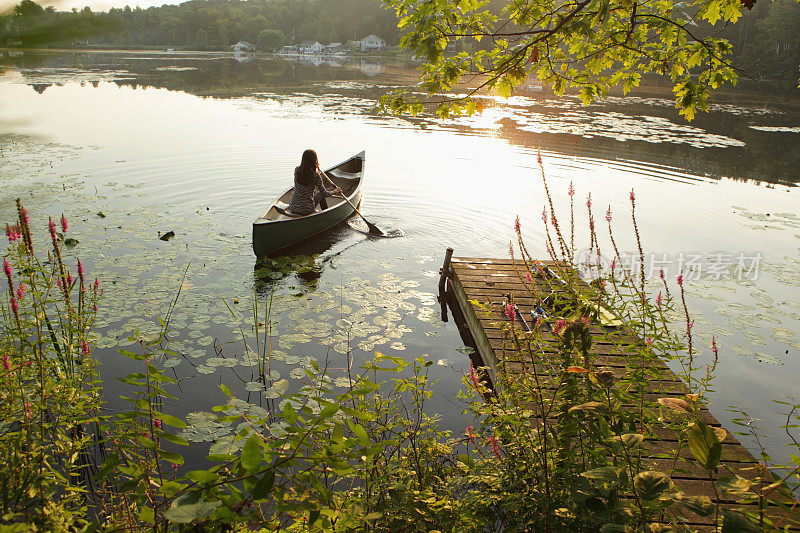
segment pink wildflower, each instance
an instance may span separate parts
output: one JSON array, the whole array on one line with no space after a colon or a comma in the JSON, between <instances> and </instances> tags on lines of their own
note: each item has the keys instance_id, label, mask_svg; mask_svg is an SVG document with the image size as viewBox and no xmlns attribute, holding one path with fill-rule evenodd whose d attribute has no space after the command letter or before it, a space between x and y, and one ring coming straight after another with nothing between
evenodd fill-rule
<instances>
[{"instance_id":1,"label":"pink wildflower","mask_svg":"<svg viewBox=\"0 0 800 533\"><path fill-rule=\"evenodd\" d=\"M96 277L94 284L94 289L96 292L99 288L99 281Z\"/></svg>"},{"instance_id":2,"label":"pink wildflower","mask_svg":"<svg viewBox=\"0 0 800 533\"><path fill-rule=\"evenodd\" d=\"M663 269L661 269L660 268L659 273L661 280L664 280L665 278L665 274Z\"/></svg>"},{"instance_id":3,"label":"pink wildflower","mask_svg":"<svg viewBox=\"0 0 800 533\"><path fill-rule=\"evenodd\" d=\"M506 318L510 321L514 321L516 317L516 312L515 308L511 303L507 303L504 307L504 311Z\"/></svg>"},{"instance_id":4,"label":"pink wildflower","mask_svg":"<svg viewBox=\"0 0 800 533\"><path fill-rule=\"evenodd\" d=\"M2 359L2 364L4 369L7 371L11 369L11 365L9 356L8 355L4 355Z\"/></svg>"},{"instance_id":5,"label":"pink wildflower","mask_svg":"<svg viewBox=\"0 0 800 533\"><path fill-rule=\"evenodd\" d=\"M718 347L715 338L716 337L712 335L712 342L711 344L712 348L712 352L714 356L715 362L718 358Z\"/></svg>"},{"instance_id":6,"label":"pink wildflower","mask_svg":"<svg viewBox=\"0 0 800 533\"><path fill-rule=\"evenodd\" d=\"M542 160L541 153L537 151L537 163L540 165L542 165Z\"/></svg>"},{"instance_id":7,"label":"pink wildflower","mask_svg":"<svg viewBox=\"0 0 800 533\"><path fill-rule=\"evenodd\" d=\"M21 215L23 222L26 226L29 225L29 221L28 214L27 210L19 204L17 205L20 205L21 211Z\"/></svg>"},{"instance_id":8,"label":"pink wildflower","mask_svg":"<svg viewBox=\"0 0 800 533\"><path fill-rule=\"evenodd\" d=\"M476 390L480 390L480 380L477 374L477 372L473 366L470 366L470 373L469 378L472 384L476 389Z\"/></svg>"},{"instance_id":9,"label":"pink wildflower","mask_svg":"<svg viewBox=\"0 0 800 533\"><path fill-rule=\"evenodd\" d=\"M661 306L662 302L662 294L660 290L659 292L656 299L656 304L659 306Z\"/></svg>"},{"instance_id":10,"label":"pink wildflower","mask_svg":"<svg viewBox=\"0 0 800 533\"><path fill-rule=\"evenodd\" d=\"M18 304L17 300L15 296L12 296L11 300L11 304L12 310L15 316L18 316Z\"/></svg>"},{"instance_id":11,"label":"pink wildflower","mask_svg":"<svg viewBox=\"0 0 800 533\"><path fill-rule=\"evenodd\" d=\"M16 293L19 300L23 299L26 293L26 285L23 283L21 283L18 288Z\"/></svg>"},{"instance_id":12,"label":"pink wildflower","mask_svg":"<svg viewBox=\"0 0 800 533\"><path fill-rule=\"evenodd\" d=\"M677 277L677 282L679 286L682 286L683 282L683 275L681 274L680 273Z\"/></svg>"},{"instance_id":13,"label":"pink wildflower","mask_svg":"<svg viewBox=\"0 0 800 533\"><path fill-rule=\"evenodd\" d=\"M535 327L539 327L541 324L543 320L543 319L540 315L539 318L538 316L534 325Z\"/></svg>"},{"instance_id":14,"label":"pink wildflower","mask_svg":"<svg viewBox=\"0 0 800 533\"><path fill-rule=\"evenodd\" d=\"M499 459L501 456L500 451L499 442L495 435L492 435L489 440L489 443L492 451Z\"/></svg>"},{"instance_id":15,"label":"pink wildflower","mask_svg":"<svg viewBox=\"0 0 800 533\"><path fill-rule=\"evenodd\" d=\"M9 242L15 242L21 235L21 230L18 224L10 227L7 223L6 228L6 234L8 238Z\"/></svg>"},{"instance_id":16,"label":"pink wildflower","mask_svg":"<svg viewBox=\"0 0 800 533\"><path fill-rule=\"evenodd\" d=\"M646 337L645 341L648 346L652 344L653 342L653 338L651 337Z\"/></svg>"},{"instance_id":17,"label":"pink wildflower","mask_svg":"<svg viewBox=\"0 0 800 533\"><path fill-rule=\"evenodd\" d=\"M80 259L78 259L77 267L77 271L81 282L82 284L84 280L84 271L82 263Z\"/></svg>"},{"instance_id":18,"label":"pink wildflower","mask_svg":"<svg viewBox=\"0 0 800 533\"><path fill-rule=\"evenodd\" d=\"M85 355L90 353L90 349L88 343L84 340L81 345L81 349L83 354Z\"/></svg>"},{"instance_id":19,"label":"pink wildflower","mask_svg":"<svg viewBox=\"0 0 800 533\"><path fill-rule=\"evenodd\" d=\"M574 196L575 192L572 182L571 181L569 187L568 191L568 195L571 197Z\"/></svg>"},{"instance_id":20,"label":"pink wildflower","mask_svg":"<svg viewBox=\"0 0 800 533\"><path fill-rule=\"evenodd\" d=\"M514 256L514 252L513 243L509 242L509 246L508 251L509 251L509 255L513 260Z\"/></svg>"},{"instance_id":21,"label":"pink wildflower","mask_svg":"<svg viewBox=\"0 0 800 533\"><path fill-rule=\"evenodd\" d=\"M545 224L547 223L547 209L548 208L544 207L542 213L542 219Z\"/></svg>"},{"instance_id":22,"label":"pink wildflower","mask_svg":"<svg viewBox=\"0 0 800 533\"><path fill-rule=\"evenodd\" d=\"M532 272L526 272L525 276L527 281L530 282L534 281L533 280L533 277L531 273Z\"/></svg>"},{"instance_id":23,"label":"pink wildflower","mask_svg":"<svg viewBox=\"0 0 800 533\"><path fill-rule=\"evenodd\" d=\"M634 189L631 189L630 196L630 200L632 204L635 203L635 196Z\"/></svg>"},{"instance_id":24,"label":"pink wildflower","mask_svg":"<svg viewBox=\"0 0 800 533\"><path fill-rule=\"evenodd\" d=\"M475 444L475 436L471 422L468 422L465 433L469 440L474 444Z\"/></svg>"},{"instance_id":25,"label":"pink wildflower","mask_svg":"<svg viewBox=\"0 0 800 533\"><path fill-rule=\"evenodd\" d=\"M66 234L68 230L68 224L67 220L63 214L62 215L60 221L62 232Z\"/></svg>"},{"instance_id":26,"label":"pink wildflower","mask_svg":"<svg viewBox=\"0 0 800 533\"><path fill-rule=\"evenodd\" d=\"M557 223L556 217L555 217L554 213L551 213L551 223L555 226Z\"/></svg>"},{"instance_id":27,"label":"pink wildflower","mask_svg":"<svg viewBox=\"0 0 800 533\"><path fill-rule=\"evenodd\" d=\"M66 279L67 286L69 289L72 285L73 279L70 272L67 275L67 281Z\"/></svg>"},{"instance_id":28,"label":"pink wildflower","mask_svg":"<svg viewBox=\"0 0 800 533\"><path fill-rule=\"evenodd\" d=\"M162 427L162 421L159 419L154 419L153 424L156 428L161 429Z\"/></svg>"},{"instance_id":29,"label":"pink wildflower","mask_svg":"<svg viewBox=\"0 0 800 533\"><path fill-rule=\"evenodd\" d=\"M609 206L605 216L606 220L610 223L612 220L612 215L610 206Z\"/></svg>"},{"instance_id":30,"label":"pink wildflower","mask_svg":"<svg viewBox=\"0 0 800 533\"><path fill-rule=\"evenodd\" d=\"M553 333L556 335L560 335L561 332L566 328L567 324L565 319L561 318L560 318L553 329Z\"/></svg>"},{"instance_id":31,"label":"pink wildflower","mask_svg":"<svg viewBox=\"0 0 800 533\"><path fill-rule=\"evenodd\" d=\"M691 329L694 327L694 320L693 320L688 324L688 328Z\"/></svg>"},{"instance_id":32,"label":"pink wildflower","mask_svg":"<svg viewBox=\"0 0 800 533\"><path fill-rule=\"evenodd\" d=\"M56 238L56 227L55 222L53 222L52 218L50 218L48 224L48 229L51 236L55 241Z\"/></svg>"},{"instance_id":33,"label":"pink wildflower","mask_svg":"<svg viewBox=\"0 0 800 533\"><path fill-rule=\"evenodd\" d=\"M519 233L520 231L520 221L518 215L515 220L514 227L516 233Z\"/></svg>"},{"instance_id":34,"label":"pink wildflower","mask_svg":"<svg viewBox=\"0 0 800 533\"><path fill-rule=\"evenodd\" d=\"M592 202L591 197L591 193L589 193L588 197L587 195L587 200L586 204L588 209L591 210Z\"/></svg>"},{"instance_id":35,"label":"pink wildflower","mask_svg":"<svg viewBox=\"0 0 800 533\"><path fill-rule=\"evenodd\" d=\"M93 306L93 310L96 314L97 313L98 309L97 305L96 304Z\"/></svg>"}]
</instances>

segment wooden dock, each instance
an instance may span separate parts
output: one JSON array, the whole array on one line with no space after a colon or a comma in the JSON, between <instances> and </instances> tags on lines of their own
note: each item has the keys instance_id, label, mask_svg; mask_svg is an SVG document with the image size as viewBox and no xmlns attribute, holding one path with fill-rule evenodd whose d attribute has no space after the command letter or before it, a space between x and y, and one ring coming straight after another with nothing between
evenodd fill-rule
<instances>
[{"instance_id":1,"label":"wooden dock","mask_svg":"<svg viewBox=\"0 0 800 533\"><path fill-rule=\"evenodd\" d=\"M521 314L531 319L531 311L538 304L535 298L530 298L531 284L523 282L519 274L526 271L523 262L504 259L451 257L452 252L449 248L440 283L440 297L444 316L446 300L466 344L473 347L479 360L475 364L485 367L494 384L501 372L507 380L523 379L527 368L499 325L503 322L502 307L507 294L511 293ZM708 496L714 504L744 512L760 513L759 503L743 504L715 491L705 470L692 462L680 463L676 470L674 459L666 458L678 448L679 435L659 428L644 443L645 461L651 468L669 474L676 488L688 496ZM632 353L644 345L641 339L627 335L624 324L609 319L589 325L596 367L606 367L618 375L627 371ZM766 468L727 430L722 445L720 472L729 471L750 480L762 475L764 479L772 479ZM656 399L664 397L685 398L688 390L680 378L661 360L653 361L660 378L647 384L653 388L644 397L657 408ZM760 512L783 528L786 524L787 509L773 503L767 503ZM712 518L691 515L686 525L697 531L715 531ZM715 428L721 424L707 409L701 409L699 419ZM797 502L785 492L778 497L776 490L771 496L796 507ZM552 333L539 333L544 341L557 340ZM684 445L680 455L691 460L691 452ZM542 294L553 289L541 287ZM552 261L541 264L553 267ZM799 530L795 524L789 530ZM626 342L618 342L621 336ZM538 282L534 277L534 288Z\"/></svg>"}]
</instances>

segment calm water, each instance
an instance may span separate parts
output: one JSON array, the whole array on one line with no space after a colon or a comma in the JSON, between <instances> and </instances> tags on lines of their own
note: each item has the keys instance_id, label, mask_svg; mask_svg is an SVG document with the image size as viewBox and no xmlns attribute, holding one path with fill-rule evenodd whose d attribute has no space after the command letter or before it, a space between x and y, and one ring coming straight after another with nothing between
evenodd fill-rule
<instances>
[{"instance_id":1,"label":"calm water","mask_svg":"<svg viewBox=\"0 0 800 533\"><path fill-rule=\"evenodd\" d=\"M252 301L273 299L274 382L294 386L311 358L334 369L334 378L342 376L351 350L355 364L376 350L409 358L425 353L436 362L431 373L439 381L430 408L457 432L465 427L455 397L469 364L454 324L440 322L435 296L438 269L447 245L463 256L506 256L518 214L530 249L544 257L541 210L545 202L536 156L539 150L561 216L568 216L570 181L576 189L578 247L586 245L585 197L591 192L598 221L609 205L614 213L617 240L623 249L635 250L628 221L628 192L635 187L640 230L646 247L674 279L680 262L703 273L687 285L704 360L708 359L712 333L722 346L712 408L723 424L734 416L725 407L739 405L763 420L771 451L782 455L779 410L770 400L796 393L800 356L800 212L796 184L800 182L800 96L759 90L720 94L708 112L689 124L678 117L666 88L653 86L627 97L611 97L587 108L532 85L510 100L494 100L481 116L444 122L425 117L409 120L377 116L372 109L376 97L390 88L414 84L413 66L376 60L335 63L256 59L242 63L228 56L148 54L32 54L10 57L7 51L0 61L0 216L12 220L14 198L22 197L44 237L46 215L63 213L71 220L71 235L81 242L69 255L80 256L105 286L97 350L111 407L119 406L113 378L135 368L114 351L135 328L151 335L186 273L174 322L174 356L164 362L181 379L181 401L170 406L176 415L194 413L188 437L201 442L229 435L235 428L216 425L202 411L224 400L217 383L237 384L243 395L253 377L240 341L242 332L252 340ZM366 149L365 216L382 228L402 228L404 239L371 239L346 224L295 253L308 255L256 269L250 241L251 222L288 184L303 148L315 147L325 167ZM177 236L166 243L157 236L169 230ZM744 272L757 259L759 272Z\"/></svg>"}]
</instances>

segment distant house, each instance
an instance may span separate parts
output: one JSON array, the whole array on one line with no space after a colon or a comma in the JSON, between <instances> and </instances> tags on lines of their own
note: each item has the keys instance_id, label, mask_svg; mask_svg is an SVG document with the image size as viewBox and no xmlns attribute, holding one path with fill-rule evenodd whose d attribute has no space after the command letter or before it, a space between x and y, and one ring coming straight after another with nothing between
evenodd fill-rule
<instances>
[{"instance_id":1,"label":"distant house","mask_svg":"<svg viewBox=\"0 0 800 533\"><path fill-rule=\"evenodd\" d=\"M240 41L231 46L235 53L250 53L255 52L256 48L253 44L248 42Z\"/></svg>"},{"instance_id":2,"label":"distant house","mask_svg":"<svg viewBox=\"0 0 800 533\"><path fill-rule=\"evenodd\" d=\"M344 51L344 47L343 47L342 43L337 42L335 43L331 43L324 46L324 52L327 54L336 54Z\"/></svg>"},{"instance_id":3,"label":"distant house","mask_svg":"<svg viewBox=\"0 0 800 533\"><path fill-rule=\"evenodd\" d=\"M280 49L279 54L288 55L294 55L298 54L298 46L294 45L285 45Z\"/></svg>"},{"instance_id":4,"label":"distant house","mask_svg":"<svg viewBox=\"0 0 800 533\"><path fill-rule=\"evenodd\" d=\"M375 51L384 51L387 45L386 41L379 37L373 34L370 34L359 41L361 50L362 52Z\"/></svg>"},{"instance_id":5,"label":"distant house","mask_svg":"<svg viewBox=\"0 0 800 533\"><path fill-rule=\"evenodd\" d=\"M299 46L299 52L302 54L319 54L323 52L324 48L322 44L317 41L303 41Z\"/></svg>"}]
</instances>

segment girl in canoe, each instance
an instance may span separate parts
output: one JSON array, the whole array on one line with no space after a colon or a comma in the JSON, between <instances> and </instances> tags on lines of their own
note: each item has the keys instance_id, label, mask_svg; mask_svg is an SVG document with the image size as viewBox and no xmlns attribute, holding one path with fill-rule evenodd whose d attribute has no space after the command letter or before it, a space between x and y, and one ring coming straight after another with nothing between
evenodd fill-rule
<instances>
[{"instance_id":1,"label":"girl in canoe","mask_svg":"<svg viewBox=\"0 0 800 533\"><path fill-rule=\"evenodd\" d=\"M309 149L303 152L300 165L294 170L294 190L289 205L289 211L298 215L307 215L314 212L316 204L319 203L322 210L327 208L326 198L342 192L340 188L326 189L323 183L316 152Z\"/></svg>"}]
</instances>

